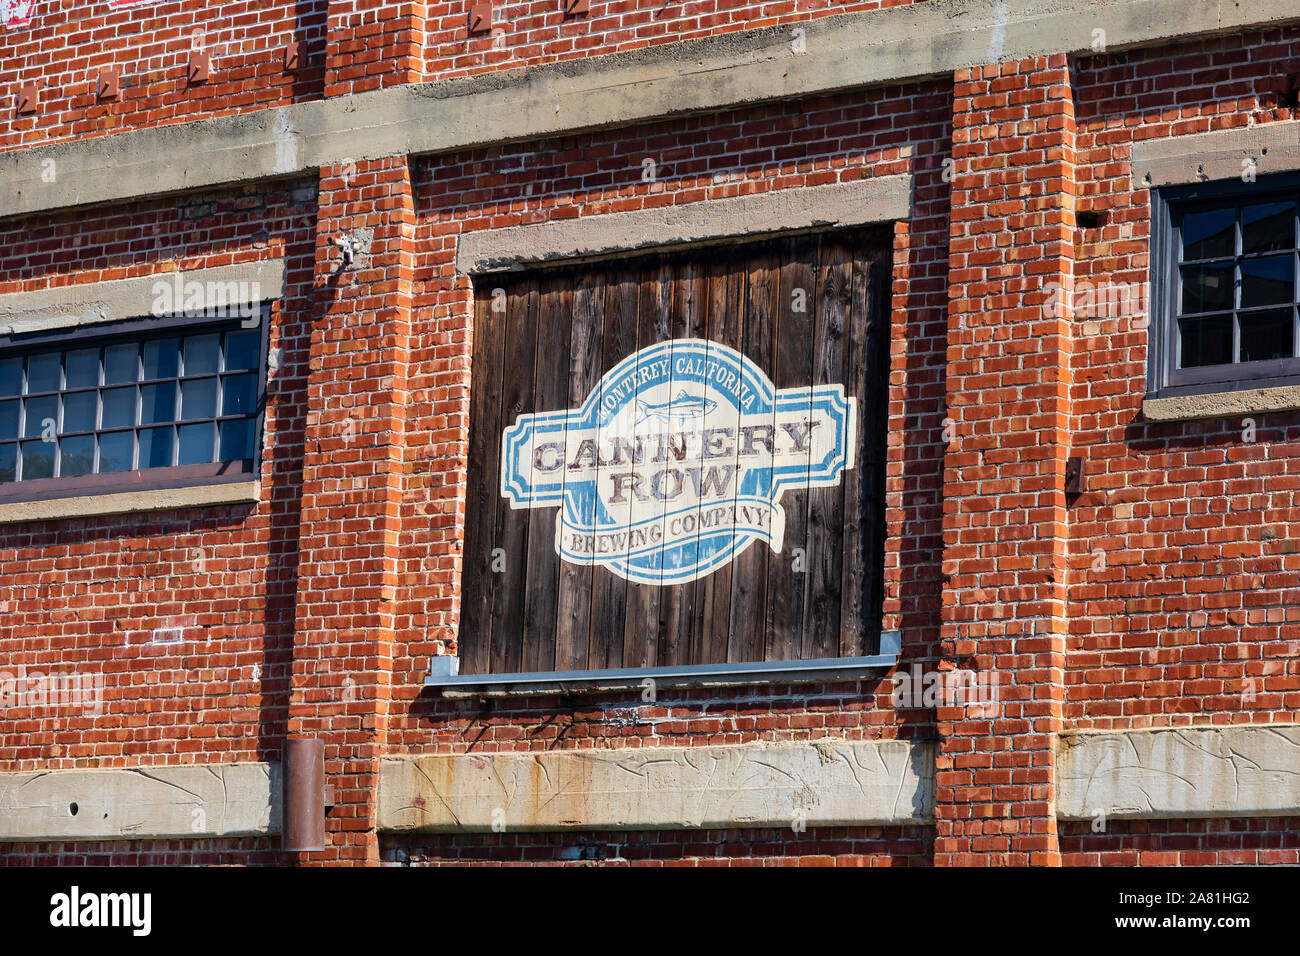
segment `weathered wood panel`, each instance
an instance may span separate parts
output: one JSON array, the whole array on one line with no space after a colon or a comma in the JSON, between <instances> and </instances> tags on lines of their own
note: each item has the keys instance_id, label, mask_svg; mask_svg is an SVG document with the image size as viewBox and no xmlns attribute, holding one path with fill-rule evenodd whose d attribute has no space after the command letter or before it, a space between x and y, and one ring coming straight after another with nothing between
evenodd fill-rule
<instances>
[{"instance_id":1,"label":"weathered wood panel","mask_svg":"<svg viewBox=\"0 0 1300 956\"><path fill-rule=\"evenodd\" d=\"M460 647L463 673L676 665L869 654L878 640L883 556L883 466L888 358L889 235L878 232L819 235L493 278L481 284L476 301L469 472ZM616 405L626 397L608 373L627 362L620 374L642 375L652 362L639 352L665 342L667 394L681 398L691 370L679 372L673 357L741 354L780 390L842 385L857 411L854 464L827 486L786 488L779 499L786 521L779 555L760 537L735 554L715 529L706 534L702 521L675 539L683 552L718 565L692 580L669 580L677 570L642 552L655 569L630 580L595 557L561 560L556 548L559 506L512 506L502 492L502 433L528 415L559 412L555 448L510 468L575 493L573 532L605 505L601 494L637 493L649 522L666 528L676 488L711 486L717 513L741 512L743 464L710 466L708 449L725 449L737 463L742 431L752 447L815 460L810 424L799 438L804 400L809 424L818 414L811 390L761 428L735 404L688 396L689 410L635 407L638 419L649 413L692 417L666 444L627 438L622 451L602 452L600 430L576 417L589 396ZM666 494L646 496L637 472L653 460ZM598 435L585 472L565 440ZM611 502L606 527L623 527ZM596 497L576 494L595 480ZM636 524L628 510L627 541Z\"/></svg>"}]
</instances>

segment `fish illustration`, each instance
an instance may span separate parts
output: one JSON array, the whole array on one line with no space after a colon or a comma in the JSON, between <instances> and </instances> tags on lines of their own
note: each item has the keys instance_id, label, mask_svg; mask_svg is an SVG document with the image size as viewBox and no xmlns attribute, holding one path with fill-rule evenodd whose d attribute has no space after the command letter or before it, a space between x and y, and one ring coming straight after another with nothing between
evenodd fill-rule
<instances>
[{"instance_id":1,"label":"fish illustration","mask_svg":"<svg viewBox=\"0 0 1300 956\"><path fill-rule=\"evenodd\" d=\"M699 419L715 409L718 402L702 397L692 396L683 388L676 396L667 402L654 404L637 401L637 415L636 420L638 424L651 417L666 421Z\"/></svg>"}]
</instances>

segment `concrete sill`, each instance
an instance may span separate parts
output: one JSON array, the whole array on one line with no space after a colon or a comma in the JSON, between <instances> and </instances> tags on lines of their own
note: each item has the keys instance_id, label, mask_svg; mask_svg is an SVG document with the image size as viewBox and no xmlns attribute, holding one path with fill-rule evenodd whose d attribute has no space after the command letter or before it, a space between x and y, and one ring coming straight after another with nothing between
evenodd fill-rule
<instances>
[{"instance_id":1,"label":"concrete sill","mask_svg":"<svg viewBox=\"0 0 1300 956\"><path fill-rule=\"evenodd\" d=\"M21 522L69 519L151 511L257 502L261 499L260 480L216 483L187 487L111 493L0 504L0 525Z\"/></svg>"},{"instance_id":2,"label":"concrete sill","mask_svg":"<svg viewBox=\"0 0 1300 956\"><path fill-rule=\"evenodd\" d=\"M1282 386L1190 395L1185 395L1143 400L1142 417L1149 422L1172 422L1296 410L1300 408L1300 386Z\"/></svg>"},{"instance_id":3,"label":"concrete sill","mask_svg":"<svg viewBox=\"0 0 1300 956\"><path fill-rule=\"evenodd\" d=\"M423 683L426 688L437 688L445 698L517 697L642 690L650 680L656 688L706 688L784 684L823 684L849 682L873 678L896 666L898 655L896 647L890 652L863 657L686 666L464 675L458 675L458 657L433 657L432 672ZM882 637L882 645L889 648L888 635Z\"/></svg>"}]
</instances>

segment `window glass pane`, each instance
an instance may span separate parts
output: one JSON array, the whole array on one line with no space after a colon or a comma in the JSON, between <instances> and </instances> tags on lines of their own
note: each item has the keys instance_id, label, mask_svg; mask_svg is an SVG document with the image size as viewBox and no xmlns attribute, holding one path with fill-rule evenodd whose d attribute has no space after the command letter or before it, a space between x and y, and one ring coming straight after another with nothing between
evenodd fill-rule
<instances>
[{"instance_id":1,"label":"window glass pane","mask_svg":"<svg viewBox=\"0 0 1300 956\"><path fill-rule=\"evenodd\" d=\"M93 387L99 384L99 350L95 348L67 352L65 358L65 388L71 388Z\"/></svg>"},{"instance_id":2,"label":"window glass pane","mask_svg":"<svg viewBox=\"0 0 1300 956\"><path fill-rule=\"evenodd\" d=\"M249 329L227 333L226 341L225 369L229 371L260 368L261 329Z\"/></svg>"},{"instance_id":3,"label":"window glass pane","mask_svg":"<svg viewBox=\"0 0 1300 956\"><path fill-rule=\"evenodd\" d=\"M26 409L26 417L24 425L24 437L40 437L43 433L53 437L57 427L58 395L49 395L37 398L30 398L25 401Z\"/></svg>"},{"instance_id":4,"label":"window glass pane","mask_svg":"<svg viewBox=\"0 0 1300 956\"><path fill-rule=\"evenodd\" d=\"M66 393L63 398L63 418L61 432L65 433L91 430L95 429L95 417L97 405L97 391L90 391Z\"/></svg>"},{"instance_id":5,"label":"window glass pane","mask_svg":"<svg viewBox=\"0 0 1300 956\"><path fill-rule=\"evenodd\" d=\"M173 428L169 426L161 428L141 429L139 433L139 468L167 467L172 464L172 448Z\"/></svg>"},{"instance_id":6,"label":"window glass pane","mask_svg":"<svg viewBox=\"0 0 1300 956\"><path fill-rule=\"evenodd\" d=\"M1264 305L1294 302L1294 260L1291 254L1253 259L1246 259L1241 262L1241 308L1248 308Z\"/></svg>"},{"instance_id":7,"label":"window glass pane","mask_svg":"<svg viewBox=\"0 0 1300 956\"><path fill-rule=\"evenodd\" d=\"M176 385L173 381L155 385L141 386L141 424L172 422L175 417L176 395Z\"/></svg>"},{"instance_id":8,"label":"window glass pane","mask_svg":"<svg viewBox=\"0 0 1300 956\"><path fill-rule=\"evenodd\" d=\"M1184 261L1231 256L1235 254L1235 224L1237 212L1235 206L1202 212L1187 213L1183 217L1181 226Z\"/></svg>"},{"instance_id":9,"label":"window glass pane","mask_svg":"<svg viewBox=\"0 0 1300 956\"><path fill-rule=\"evenodd\" d=\"M54 456L55 442L35 441L26 441L22 443L22 477L23 481L53 477L54 471Z\"/></svg>"},{"instance_id":10,"label":"window glass pane","mask_svg":"<svg viewBox=\"0 0 1300 956\"><path fill-rule=\"evenodd\" d=\"M105 348L104 361L104 378L105 384L115 384L137 381L139 347L137 343L113 345Z\"/></svg>"},{"instance_id":11,"label":"window glass pane","mask_svg":"<svg viewBox=\"0 0 1300 956\"><path fill-rule=\"evenodd\" d=\"M143 347L144 379L153 379L175 377L179 371L179 340L174 337L146 342Z\"/></svg>"},{"instance_id":12,"label":"window glass pane","mask_svg":"<svg viewBox=\"0 0 1300 956\"><path fill-rule=\"evenodd\" d=\"M1234 271L1231 263L1182 267L1183 290L1181 308L1181 314L1189 314L1234 308L1233 291Z\"/></svg>"},{"instance_id":13,"label":"window glass pane","mask_svg":"<svg viewBox=\"0 0 1300 956\"><path fill-rule=\"evenodd\" d=\"M179 430L179 450L178 461L180 465L211 462L213 451L214 423L209 422L201 424L181 426Z\"/></svg>"},{"instance_id":14,"label":"window glass pane","mask_svg":"<svg viewBox=\"0 0 1300 956\"><path fill-rule=\"evenodd\" d=\"M27 380L27 393L49 392L58 390L59 386L60 357L58 353L28 356Z\"/></svg>"},{"instance_id":15,"label":"window glass pane","mask_svg":"<svg viewBox=\"0 0 1300 956\"><path fill-rule=\"evenodd\" d=\"M102 404L101 427L108 428L127 426L135 424L135 402L136 390L134 386L107 390L102 391Z\"/></svg>"},{"instance_id":16,"label":"window glass pane","mask_svg":"<svg viewBox=\"0 0 1300 956\"><path fill-rule=\"evenodd\" d=\"M186 376L217 372L219 335L215 334L205 335L186 337L184 347L184 372Z\"/></svg>"},{"instance_id":17,"label":"window glass pane","mask_svg":"<svg viewBox=\"0 0 1300 956\"><path fill-rule=\"evenodd\" d=\"M1287 202L1245 206L1242 210L1242 253L1247 254L1291 249L1295 247L1295 204Z\"/></svg>"},{"instance_id":18,"label":"window glass pane","mask_svg":"<svg viewBox=\"0 0 1300 956\"><path fill-rule=\"evenodd\" d=\"M230 461L253 458L253 419L236 419L222 422L220 426L220 461Z\"/></svg>"},{"instance_id":19,"label":"window glass pane","mask_svg":"<svg viewBox=\"0 0 1300 956\"><path fill-rule=\"evenodd\" d=\"M188 420L211 417L216 415L216 378L194 380L185 380L182 384L182 418Z\"/></svg>"},{"instance_id":20,"label":"window glass pane","mask_svg":"<svg viewBox=\"0 0 1300 956\"><path fill-rule=\"evenodd\" d=\"M132 469L133 432L127 431L107 434L99 436L99 473L127 471Z\"/></svg>"},{"instance_id":21,"label":"window glass pane","mask_svg":"<svg viewBox=\"0 0 1300 956\"><path fill-rule=\"evenodd\" d=\"M0 444L0 483L14 482L16 475L17 445L13 443Z\"/></svg>"},{"instance_id":22,"label":"window glass pane","mask_svg":"<svg viewBox=\"0 0 1300 956\"><path fill-rule=\"evenodd\" d=\"M19 417L19 401L15 400L0 402L0 439L10 439L17 438Z\"/></svg>"},{"instance_id":23,"label":"window glass pane","mask_svg":"<svg viewBox=\"0 0 1300 956\"><path fill-rule=\"evenodd\" d=\"M21 387L23 360L20 356L0 360L0 396L14 396L20 394Z\"/></svg>"},{"instance_id":24,"label":"window glass pane","mask_svg":"<svg viewBox=\"0 0 1300 956\"><path fill-rule=\"evenodd\" d=\"M94 437L90 435L82 435L60 440L60 477L68 477L90 474L93 470Z\"/></svg>"},{"instance_id":25,"label":"window glass pane","mask_svg":"<svg viewBox=\"0 0 1300 956\"><path fill-rule=\"evenodd\" d=\"M222 415L245 414L253 412L257 396L257 374L252 374L225 377L223 381Z\"/></svg>"},{"instance_id":26,"label":"window glass pane","mask_svg":"<svg viewBox=\"0 0 1300 956\"><path fill-rule=\"evenodd\" d=\"M1231 363L1233 359L1232 350L1232 317L1227 315L1196 319L1184 319L1179 322L1181 346L1179 368L1191 368Z\"/></svg>"},{"instance_id":27,"label":"window glass pane","mask_svg":"<svg viewBox=\"0 0 1300 956\"><path fill-rule=\"evenodd\" d=\"M1240 344L1240 362L1290 358L1294 357L1293 344L1293 314L1291 308L1252 313L1239 316Z\"/></svg>"}]
</instances>

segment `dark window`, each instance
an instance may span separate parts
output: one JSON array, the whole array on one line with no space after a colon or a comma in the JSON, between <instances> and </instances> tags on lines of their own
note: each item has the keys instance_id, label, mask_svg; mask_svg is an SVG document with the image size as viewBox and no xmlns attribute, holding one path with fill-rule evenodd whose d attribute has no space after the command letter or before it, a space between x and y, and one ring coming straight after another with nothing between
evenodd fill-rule
<instances>
[{"instance_id":1,"label":"dark window","mask_svg":"<svg viewBox=\"0 0 1300 956\"><path fill-rule=\"evenodd\" d=\"M24 345L10 337L0 349L0 500L18 500L133 488L141 490L209 480L230 480L251 474L258 465L264 392L264 321L248 329L246 321L197 322L177 317L173 322L125 323L116 334L103 329L58 337L48 332Z\"/></svg>"},{"instance_id":2,"label":"dark window","mask_svg":"<svg viewBox=\"0 0 1300 956\"><path fill-rule=\"evenodd\" d=\"M1289 177L1251 182L1222 183L1163 191L1156 198L1152 276L1155 290L1150 389L1154 394L1181 394L1295 383L1300 380L1300 297L1297 293L1300 180Z\"/></svg>"}]
</instances>

